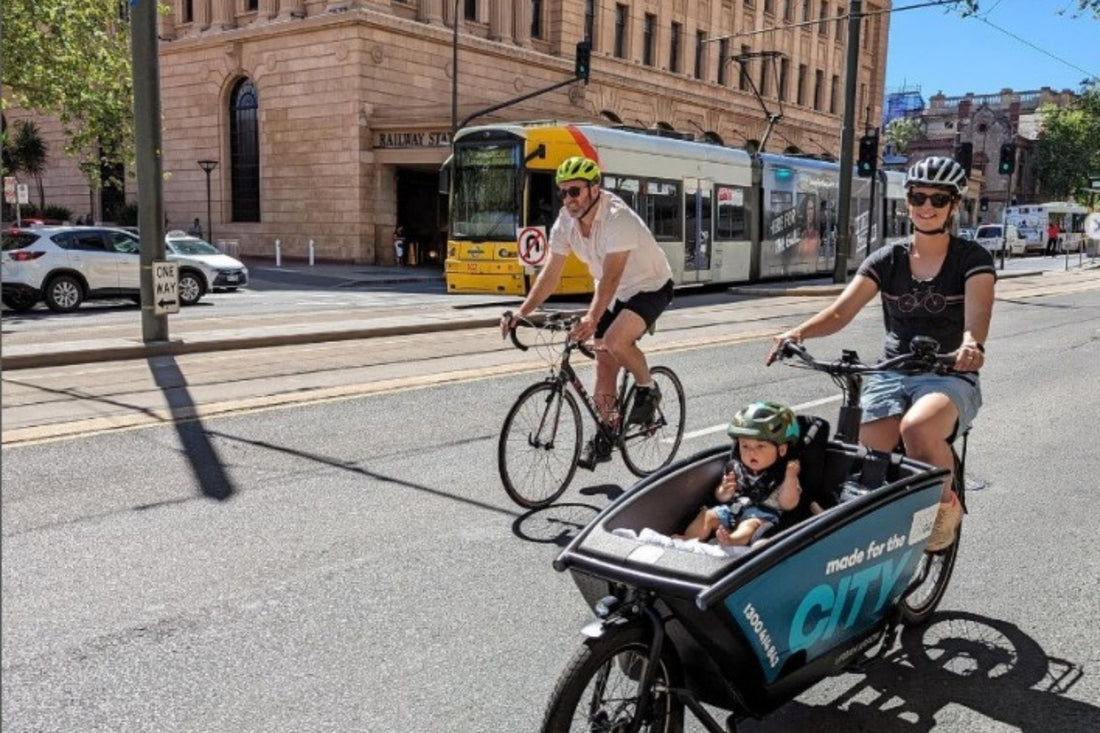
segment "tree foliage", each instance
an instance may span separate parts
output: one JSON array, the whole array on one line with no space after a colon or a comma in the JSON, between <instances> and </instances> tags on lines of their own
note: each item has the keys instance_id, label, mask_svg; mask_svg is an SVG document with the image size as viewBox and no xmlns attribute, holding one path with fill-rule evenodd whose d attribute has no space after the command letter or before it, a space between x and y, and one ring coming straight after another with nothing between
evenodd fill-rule
<instances>
[{"instance_id":1,"label":"tree foliage","mask_svg":"<svg viewBox=\"0 0 1100 733\"><path fill-rule=\"evenodd\" d=\"M45 208L45 196L42 180L48 161L48 149L38 130L36 123L32 120L19 120L13 125L14 135L5 135L3 143L5 147L5 169L18 177L21 172L35 179L37 186L40 208Z\"/></svg>"},{"instance_id":2,"label":"tree foliage","mask_svg":"<svg viewBox=\"0 0 1100 733\"><path fill-rule=\"evenodd\" d=\"M67 138L65 152L77 159L93 189L98 188L101 166L130 161L133 155L133 104L128 0L4 0L0 9L4 44L2 76L5 108L13 105L54 115L61 122Z\"/></svg>"},{"instance_id":3,"label":"tree foliage","mask_svg":"<svg viewBox=\"0 0 1100 733\"><path fill-rule=\"evenodd\" d=\"M1042 108L1043 128L1033 161L1036 180L1043 199L1071 200L1078 195L1082 203L1087 203L1087 195L1077 193L1087 187L1089 177L1100 174L1100 81L1094 80L1082 92L1072 105L1064 108L1050 106Z\"/></svg>"},{"instance_id":4,"label":"tree foliage","mask_svg":"<svg viewBox=\"0 0 1100 733\"><path fill-rule=\"evenodd\" d=\"M1067 6L1059 12L1068 12L1076 16L1090 13L1095 17L1100 19L1100 0L1065 0ZM980 10L981 0L960 0L959 4L963 6L963 9L966 14L974 14Z\"/></svg>"},{"instance_id":5,"label":"tree foliage","mask_svg":"<svg viewBox=\"0 0 1100 733\"><path fill-rule=\"evenodd\" d=\"M899 154L903 154L910 143L925 136L925 132L919 119L906 117L901 117L893 120L886 126L884 133L885 138Z\"/></svg>"}]
</instances>

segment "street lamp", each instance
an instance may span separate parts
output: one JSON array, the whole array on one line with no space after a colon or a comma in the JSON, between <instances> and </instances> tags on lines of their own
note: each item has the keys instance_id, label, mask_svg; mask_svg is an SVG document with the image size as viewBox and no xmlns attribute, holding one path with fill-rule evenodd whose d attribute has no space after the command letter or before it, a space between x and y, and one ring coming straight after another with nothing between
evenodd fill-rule
<instances>
[{"instance_id":1,"label":"street lamp","mask_svg":"<svg viewBox=\"0 0 1100 733\"><path fill-rule=\"evenodd\" d=\"M218 166L218 161L214 160L204 159L197 162L206 175L207 222L207 241L213 243L213 239L211 219L211 183L210 178L211 172Z\"/></svg>"}]
</instances>

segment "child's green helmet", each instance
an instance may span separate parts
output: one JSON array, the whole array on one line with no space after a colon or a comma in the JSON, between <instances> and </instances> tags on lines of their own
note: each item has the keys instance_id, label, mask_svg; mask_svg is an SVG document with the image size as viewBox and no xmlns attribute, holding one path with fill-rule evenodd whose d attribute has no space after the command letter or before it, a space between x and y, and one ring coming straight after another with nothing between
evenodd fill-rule
<instances>
[{"instance_id":1,"label":"child's green helmet","mask_svg":"<svg viewBox=\"0 0 1100 733\"><path fill-rule=\"evenodd\" d=\"M561 163L556 172L555 181L559 185L566 181L582 179L592 183L599 183L601 175L598 165L590 159L582 156L573 156Z\"/></svg>"},{"instance_id":2,"label":"child's green helmet","mask_svg":"<svg viewBox=\"0 0 1100 733\"><path fill-rule=\"evenodd\" d=\"M796 441L800 435L796 417L791 409L778 403L761 401L752 403L736 413L728 428L727 433L731 438L745 437L779 444Z\"/></svg>"}]
</instances>

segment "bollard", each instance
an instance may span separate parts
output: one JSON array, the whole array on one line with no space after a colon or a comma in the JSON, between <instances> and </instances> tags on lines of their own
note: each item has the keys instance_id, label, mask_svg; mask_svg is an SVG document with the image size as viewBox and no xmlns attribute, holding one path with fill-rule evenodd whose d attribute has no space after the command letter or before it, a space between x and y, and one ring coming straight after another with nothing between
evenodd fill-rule
<instances>
[{"instance_id":1,"label":"bollard","mask_svg":"<svg viewBox=\"0 0 1100 733\"><path fill-rule=\"evenodd\" d=\"M310 239L308 243L308 263L310 267L314 266L315 257L314 256L314 240Z\"/></svg>"},{"instance_id":2,"label":"bollard","mask_svg":"<svg viewBox=\"0 0 1100 733\"><path fill-rule=\"evenodd\" d=\"M275 242L275 267L281 267L281 247L280 240L276 239Z\"/></svg>"}]
</instances>

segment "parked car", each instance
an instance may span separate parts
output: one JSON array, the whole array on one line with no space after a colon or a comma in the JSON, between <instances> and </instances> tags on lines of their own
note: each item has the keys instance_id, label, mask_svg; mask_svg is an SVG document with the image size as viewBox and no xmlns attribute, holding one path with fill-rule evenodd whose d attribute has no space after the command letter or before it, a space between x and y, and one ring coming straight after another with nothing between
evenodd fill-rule
<instances>
[{"instance_id":1,"label":"parked car","mask_svg":"<svg viewBox=\"0 0 1100 733\"><path fill-rule=\"evenodd\" d=\"M995 255L999 253L1002 246L1004 246L1009 256L1023 255L1026 253L1027 241L1023 238L1015 225L1007 225L1007 235L1002 244L1002 224L986 224L978 227L974 237L976 241Z\"/></svg>"},{"instance_id":2,"label":"parked car","mask_svg":"<svg viewBox=\"0 0 1100 733\"><path fill-rule=\"evenodd\" d=\"M976 236L976 229L968 227L962 227L964 228L959 228L957 236L963 239L970 240L975 240Z\"/></svg>"},{"instance_id":3,"label":"parked car","mask_svg":"<svg viewBox=\"0 0 1100 733\"><path fill-rule=\"evenodd\" d=\"M247 267L240 261L223 253L214 246L206 241L178 230L171 230L166 236L166 247L167 259L180 262L180 287L181 299L185 300L196 292L195 300L208 290L223 290L232 291L247 285L249 276ZM189 279L185 280L185 271ZM201 281L196 275L201 275Z\"/></svg>"},{"instance_id":4,"label":"parked car","mask_svg":"<svg viewBox=\"0 0 1100 733\"><path fill-rule=\"evenodd\" d=\"M16 312L30 311L40 299L54 312L72 312L86 300L124 298L140 303L140 239L129 231L108 227L67 226L12 229L3 232L0 247L0 270L2 274L2 302ZM217 288L233 289L248 284L247 268L240 262L221 254L204 242L185 236L183 241L166 237L166 258L179 262L179 293L182 306L197 303L207 291Z\"/></svg>"}]
</instances>

